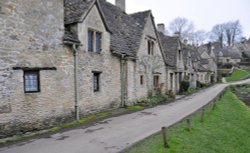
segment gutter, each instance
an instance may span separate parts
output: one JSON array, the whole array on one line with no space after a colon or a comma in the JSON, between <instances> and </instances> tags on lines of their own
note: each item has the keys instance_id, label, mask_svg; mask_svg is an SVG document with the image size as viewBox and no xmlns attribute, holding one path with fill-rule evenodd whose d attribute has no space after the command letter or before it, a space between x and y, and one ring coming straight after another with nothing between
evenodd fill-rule
<instances>
[{"instance_id":1,"label":"gutter","mask_svg":"<svg viewBox=\"0 0 250 153\"><path fill-rule=\"evenodd\" d=\"M78 92L79 94L78 79L78 52L79 52L76 47L78 45L74 44L73 43L72 49L73 47L74 64L74 80L75 96L75 119L78 120L80 119L79 114L79 96Z\"/></svg>"},{"instance_id":2,"label":"gutter","mask_svg":"<svg viewBox=\"0 0 250 153\"><path fill-rule=\"evenodd\" d=\"M71 45L72 45L74 60L74 91L75 95L74 93L75 105L75 119L78 120L80 119L79 110L79 96L78 92L79 94L78 79L78 56L79 50L77 50L77 46L81 46L82 45L78 43L68 42L70 41L65 41L64 44Z\"/></svg>"},{"instance_id":3,"label":"gutter","mask_svg":"<svg viewBox=\"0 0 250 153\"><path fill-rule=\"evenodd\" d=\"M125 94L126 90L125 77L126 72L125 74L125 60L126 54L121 54L121 75L120 73L121 77L121 107L124 108L126 104L125 99L126 98L125 96L126 92Z\"/></svg>"}]
</instances>

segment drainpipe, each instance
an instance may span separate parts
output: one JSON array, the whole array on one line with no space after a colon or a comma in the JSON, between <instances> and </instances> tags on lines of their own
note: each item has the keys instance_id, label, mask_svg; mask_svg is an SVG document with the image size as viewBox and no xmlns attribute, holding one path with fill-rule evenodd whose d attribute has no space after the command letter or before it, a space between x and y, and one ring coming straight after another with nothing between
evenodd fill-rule
<instances>
[{"instance_id":1,"label":"drainpipe","mask_svg":"<svg viewBox=\"0 0 250 153\"><path fill-rule=\"evenodd\" d=\"M74 64L74 79L75 95L75 119L78 120L79 120L79 96L78 92L79 94L78 81L78 51L76 47L76 44L73 44L73 48Z\"/></svg>"},{"instance_id":2,"label":"drainpipe","mask_svg":"<svg viewBox=\"0 0 250 153\"><path fill-rule=\"evenodd\" d=\"M121 54L121 106L122 108L125 107L125 93L126 95L125 90L126 92L125 88L126 84L125 83L125 57L126 55L125 54Z\"/></svg>"}]
</instances>

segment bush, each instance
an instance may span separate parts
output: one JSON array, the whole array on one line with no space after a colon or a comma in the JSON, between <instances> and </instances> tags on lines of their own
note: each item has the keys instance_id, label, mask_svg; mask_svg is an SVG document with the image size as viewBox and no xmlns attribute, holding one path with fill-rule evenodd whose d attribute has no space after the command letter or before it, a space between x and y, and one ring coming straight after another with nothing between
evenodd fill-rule
<instances>
[{"instance_id":1,"label":"bush","mask_svg":"<svg viewBox=\"0 0 250 153\"><path fill-rule=\"evenodd\" d=\"M207 84L203 83L202 83L199 81L197 81L197 88L203 88L209 86Z\"/></svg>"},{"instance_id":2,"label":"bush","mask_svg":"<svg viewBox=\"0 0 250 153\"><path fill-rule=\"evenodd\" d=\"M170 98L166 95L156 95L152 96L146 97L140 99L140 100L137 101L137 105L146 107L151 106L153 106L159 104L166 103L166 101Z\"/></svg>"},{"instance_id":3,"label":"bush","mask_svg":"<svg viewBox=\"0 0 250 153\"><path fill-rule=\"evenodd\" d=\"M185 80L181 81L181 83L180 88L181 92L187 92L190 85L190 82L186 80Z\"/></svg>"}]
</instances>

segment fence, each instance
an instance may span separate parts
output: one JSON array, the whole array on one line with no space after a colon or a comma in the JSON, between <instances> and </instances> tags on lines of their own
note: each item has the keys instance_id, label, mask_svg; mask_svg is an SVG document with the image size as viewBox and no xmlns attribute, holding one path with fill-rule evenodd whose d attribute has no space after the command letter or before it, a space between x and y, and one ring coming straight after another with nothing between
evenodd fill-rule
<instances>
[{"instance_id":1,"label":"fence","mask_svg":"<svg viewBox=\"0 0 250 153\"><path fill-rule=\"evenodd\" d=\"M216 103L222 98L226 91L226 88L218 94L217 95L216 97L215 97L205 105L203 106L193 113L189 115L173 125L172 125L168 127L162 127L161 130L162 135L163 139L163 144L165 148L169 148L170 146L168 142L168 139L166 129L168 129L172 127L181 122L186 121L187 125L187 130L190 131L192 130L192 119L194 116L195 115L199 113L200 115L200 122L204 122L204 120L205 114L207 109L214 110L216 107Z\"/></svg>"}]
</instances>

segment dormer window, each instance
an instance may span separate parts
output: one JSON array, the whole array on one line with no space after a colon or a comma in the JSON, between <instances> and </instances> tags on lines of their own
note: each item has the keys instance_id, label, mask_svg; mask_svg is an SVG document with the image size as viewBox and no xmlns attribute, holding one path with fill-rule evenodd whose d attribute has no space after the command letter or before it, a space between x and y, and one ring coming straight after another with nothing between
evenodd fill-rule
<instances>
[{"instance_id":1,"label":"dormer window","mask_svg":"<svg viewBox=\"0 0 250 153\"><path fill-rule=\"evenodd\" d=\"M154 55L154 41L150 40L149 39L147 43L148 49L148 55Z\"/></svg>"},{"instance_id":2,"label":"dormer window","mask_svg":"<svg viewBox=\"0 0 250 153\"><path fill-rule=\"evenodd\" d=\"M95 52L100 54L102 49L102 33L91 29L89 29L88 32L88 51L91 52Z\"/></svg>"}]
</instances>

